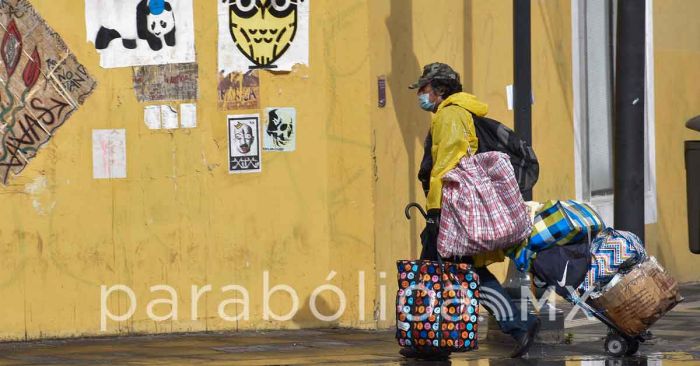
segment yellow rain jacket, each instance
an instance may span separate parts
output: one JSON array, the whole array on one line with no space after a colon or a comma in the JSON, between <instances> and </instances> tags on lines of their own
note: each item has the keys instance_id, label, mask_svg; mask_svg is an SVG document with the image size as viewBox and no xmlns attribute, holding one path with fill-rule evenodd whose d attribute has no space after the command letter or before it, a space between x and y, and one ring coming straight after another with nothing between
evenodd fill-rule
<instances>
[{"instance_id":1,"label":"yellow rain jacket","mask_svg":"<svg viewBox=\"0 0 700 366\"><path fill-rule=\"evenodd\" d=\"M433 166L430 178L430 186L427 198L427 209L441 209L442 191L442 177L456 166L467 153L476 154L478 146L474 123L471 113L478 116L485 116L488 111L488 105L480 101L473 95L461 92L450 96L439 105L431 123L432 145L431 152L433 159ZM495 262L501 262L505 259L503 251L499 250L474 256L474 266L483 267Z\"/></svg>"}]
</instances>

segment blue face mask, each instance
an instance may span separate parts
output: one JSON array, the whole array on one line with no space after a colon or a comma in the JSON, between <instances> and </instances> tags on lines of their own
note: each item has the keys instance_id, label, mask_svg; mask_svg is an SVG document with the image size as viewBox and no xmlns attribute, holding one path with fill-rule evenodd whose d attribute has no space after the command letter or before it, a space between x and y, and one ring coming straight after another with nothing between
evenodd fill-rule
<instances>
[{"instance_id":1,"label":"blue face mask","mask_svg":"<svg viewBox=\"0 0 700 366\"><path fill-rule=\"evenodd\" d=\"M431 96L427 93L426 93L418 95L420 107L424 110L429 112L433 112L435 108L435 103L430 101L429 96Z\"/></svg>"}]
</instances>

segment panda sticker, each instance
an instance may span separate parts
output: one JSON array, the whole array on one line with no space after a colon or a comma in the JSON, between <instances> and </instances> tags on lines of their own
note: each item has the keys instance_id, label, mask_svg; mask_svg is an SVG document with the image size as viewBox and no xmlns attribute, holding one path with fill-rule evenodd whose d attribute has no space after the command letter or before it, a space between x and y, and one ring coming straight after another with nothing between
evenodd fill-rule
<instances>
[{"instance_id":1,"label":"panda sticker","mask_svg":"<svg viewBox=\"0 0 700 366\"><path fill-rule=\"evenodd\" d=\"M159 50L163 47L163 43L171 47L175 46L176 42L175 31L175 20L170 3L160 0L161 1L152 0L150 4L146 6L146 0L143 0L137 8L137 26L139 38L147 40L152 50Z\"/></svg>"},{"instance_id":2,"label":"panda sticker","mask_svg":"<svg viewBox=\"0 0 700 366\"><path fill-rule=\"evenodd\" d=\"M102 56L102 67L118 67L189 62L194 62L194 39L192 9L192 0L86 0L86 17L88 29L88 39L94 43L95 47Z\"/></svg>"},{"instance_id":3,"label":"panda sticker","mask_svg":"<svg viewBox=\"0 0 700 366\"><path fill-rule=\"evenodd\" d=\"M155 51L159 51L163 48L163 44L172 47L176 45L175 26L175 20L172 7L170 3L164 0L141 0L136 9L137 29L138 38L146 40L151 49ZM95 45L98 50L106 49L114 39L122 38L122 43L125 48L134 49L138 46L135 39L124 39L118 30L101 27L97 34L95 41Z\"/></svg>"}]
</instances>

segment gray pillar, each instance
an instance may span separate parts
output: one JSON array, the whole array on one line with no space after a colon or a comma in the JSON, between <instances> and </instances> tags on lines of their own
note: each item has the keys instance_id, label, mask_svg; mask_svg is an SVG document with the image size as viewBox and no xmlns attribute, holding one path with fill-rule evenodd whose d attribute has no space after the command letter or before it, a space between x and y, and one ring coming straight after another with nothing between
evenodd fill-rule
<instances>
[{"instance_id":1,"label":"gray pillar","mask_svg":"<svg viewBox=\"0 0 700 366\"><path fill-rule=\"evenodd\" d=\"M645 207L644 203L645 183L645 141L644 137L645 127L645 0L618 0L617 49L615 95L614 162L614 221L617 229L633 232L644 241Z\"/></svg>"}]
</instances>

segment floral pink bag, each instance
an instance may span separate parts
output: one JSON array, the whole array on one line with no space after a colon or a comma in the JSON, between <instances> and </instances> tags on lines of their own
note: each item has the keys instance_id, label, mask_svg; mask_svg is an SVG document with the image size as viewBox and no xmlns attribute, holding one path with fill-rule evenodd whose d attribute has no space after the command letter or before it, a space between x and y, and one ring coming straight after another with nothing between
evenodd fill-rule
<instances>
[{"instance_id":1,"label":"floral pink bag","mask_svg":"<svg viewBox=\"0 0 700 366\"><path fill-rule=\"evenodd\" d=\"M464 157L455 168L446 174L443 178L442 207L438 240L438 251L442 257L468 256L511 247L528 238L532 229L532 224L507 154L493 151Z\"/></svg>"}]
</instances>

